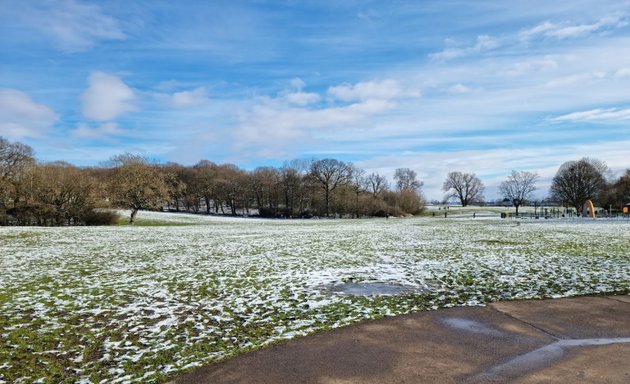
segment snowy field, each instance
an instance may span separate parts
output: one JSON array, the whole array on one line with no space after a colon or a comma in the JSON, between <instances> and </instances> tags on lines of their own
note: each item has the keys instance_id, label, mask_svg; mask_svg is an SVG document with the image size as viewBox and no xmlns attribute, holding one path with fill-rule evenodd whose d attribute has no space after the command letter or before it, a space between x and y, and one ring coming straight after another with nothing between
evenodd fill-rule
<instances>
[{"instance_id":1,"label":"snowy field","mask_svg":"<svg viewBox=\"0 0 630 384\"><path fill-rule=\"evenodd\" d=\"M498 300L550 297L604 293L630 293L630 222L581 219L554 221L550 220L452 219L437 218L346 220L273 221L140 212L138 226L54 228L0 228L0 383L117 383L158 382L185 370L282 340L373 318L460 305L477 305ZM397 296L348 296L336 291L340 283L390 283L405 287L405 294Z\"/></svg>"}]
</instances>

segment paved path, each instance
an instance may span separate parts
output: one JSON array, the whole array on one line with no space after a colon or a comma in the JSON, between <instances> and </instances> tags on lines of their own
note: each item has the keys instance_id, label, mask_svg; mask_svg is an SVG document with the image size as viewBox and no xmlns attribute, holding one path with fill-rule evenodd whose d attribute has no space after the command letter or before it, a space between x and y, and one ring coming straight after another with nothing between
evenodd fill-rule
<instances>
[{"instance_id":1,"label":"paved path","mask_svg":"<svg viewBox=\"0 0 630 384\"><path fill-rule=\"evenodd\" d=\"M240 356L231 360L202 368L174 380L171 384L206 383L306 383L329 384L370 383L630 383L630 296L610 296L502 302L483 307L454 308L381 319L301 338Z\"/></svg>"}]
</instances>

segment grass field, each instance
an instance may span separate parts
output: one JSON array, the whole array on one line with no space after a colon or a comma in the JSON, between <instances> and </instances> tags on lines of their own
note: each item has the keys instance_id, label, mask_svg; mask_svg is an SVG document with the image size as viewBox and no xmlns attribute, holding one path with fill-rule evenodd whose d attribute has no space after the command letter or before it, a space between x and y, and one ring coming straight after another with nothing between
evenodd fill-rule
<instances>
[{"instance_id":1,"label":"grass field","mask_svg":"<svg viewBox=\"0 0 630 384\"><path fill-rule=\"evenodd\" d=\"M177 373L285 339L379 317L459 305L477 305L498 300L609 293L630 293L630 222L580 219L554 221L550 220L450 219L438 218L347 220L271 221L140 212L137 226L49 228L0 228L0 383L112 383L159 382ZM404 295L364 297L346 296L330 288L349 282L377 282L401 285L409 289Z\"/></svg>"}]
</instances>

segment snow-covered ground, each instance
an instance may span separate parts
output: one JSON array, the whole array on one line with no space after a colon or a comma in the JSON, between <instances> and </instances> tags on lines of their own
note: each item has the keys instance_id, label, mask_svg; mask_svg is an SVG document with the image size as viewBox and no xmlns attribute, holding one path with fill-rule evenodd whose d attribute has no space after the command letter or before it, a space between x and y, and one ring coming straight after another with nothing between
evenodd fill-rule
<instances>
[{"instance_id":1,"label":"snow-covered ground","mask_svg":"<svg viewBox=\"0 0 630 384\"><path fill-rule=\"evenodd\" d=\"M278 341L367 319L458 305L478 305L496 300L564 296L594 293L628 293L630 289L630 222L598 220L483 220L438 218L346 220L266 220L141 212L138 219L191 225L47 228L0 228L0 383L62 382L105 383L157 382L171 374ZM396 284L411 288L399 296L353 297L329 288L346 282Z\"/></svg>"}]
</instances>

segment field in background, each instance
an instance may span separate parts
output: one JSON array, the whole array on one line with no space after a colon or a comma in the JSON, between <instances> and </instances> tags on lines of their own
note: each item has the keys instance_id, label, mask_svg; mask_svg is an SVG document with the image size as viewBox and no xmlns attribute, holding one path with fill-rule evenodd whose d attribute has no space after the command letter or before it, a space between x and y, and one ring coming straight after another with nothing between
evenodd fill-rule
<instances>
[{"instance_id":1,"label":"field in background","mask_svg":"<svg viewBox=\"0 0 630 384\"><path fill-rule=\"evenodd\" d=\"M477 305L496 300L630 292L630 223L626 220L482 220L437 218L345 220L259 220L141 212L139 225L131 227L0 228L0 383L64 382L107 383L159 381L178 372L282 340L373 318L458 305ZM397 296L355 297L333 292L336 285L350 283L378 282L405 286L408 293Z\"/></svg>"}]
</instances>

